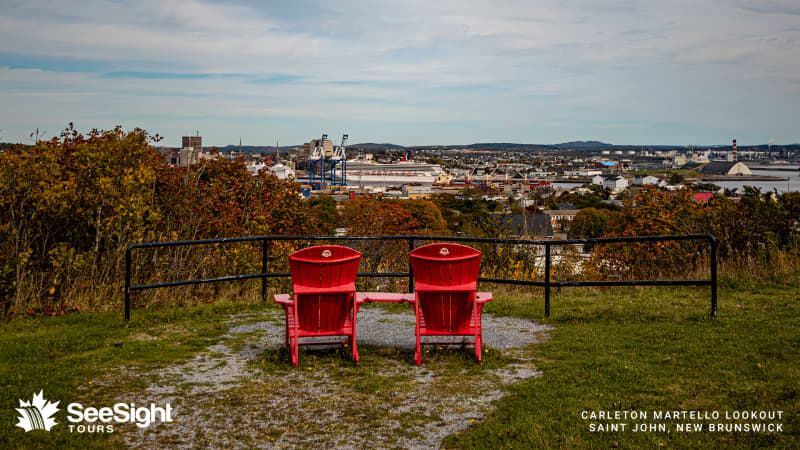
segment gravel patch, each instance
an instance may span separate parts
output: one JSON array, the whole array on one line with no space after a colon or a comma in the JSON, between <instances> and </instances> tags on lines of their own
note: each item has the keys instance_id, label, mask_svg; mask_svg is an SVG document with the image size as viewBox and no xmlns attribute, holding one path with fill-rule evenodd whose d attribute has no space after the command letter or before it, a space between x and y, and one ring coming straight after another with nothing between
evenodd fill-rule
<instances>
[{"instance_id":1,"label":"gravel patch","mask_svg":"<svg viewBox=\"0 0 800 450\"><path fill-rule=\"evenodd\" d=\"M389 313L380 308L372 307L360 309L357 323L358 343L389 347L395 347L413 350L415 345L415 319L413 313ZM502 350L518 348L537 342L536 333L548 331L550 327L527 320L515 318L497 318L485 313L482 317L483 333L483 340L485 345ZM458 336L450 337L436 337L436 341L471 342L471 339ZM423 337L423 344L427 338Z\"/></svg>"},{"instance_id":2,"label":"gravel patch","mask_svg":"<svg viewBox=\"0 0 800 450\"><path fill-rule=\"evenodd\" d=\"M447 355L418 367L413 364L414 312L390 312L378 307L361 308L358 318L358 342L363 360L368 352L373 363L356 365L325 363L294 369L281 349L284 344L283 312L270 312L231 316L229 330L219 342L188 362L145 373L126 374L152 380L151 385L135 396L138 404L171 402L176 421L167 424L155 423L146 429L122 428L118 435L128 446L145 448L178 447L244 448L311 447L363 448L439 448L444 437L463 430L484 418L492 409L492 402L504 397L506 385L542 375L532 364L526 350L545 336L550 328L525 319L483 316L484 344L516 360L497 369L459 374L446 367ZM278 372L261 370L259 363L279 355L283 358L277 364ZM310 360L324 350L301 350L301 362Z\"/></svg>"}]
</instances>

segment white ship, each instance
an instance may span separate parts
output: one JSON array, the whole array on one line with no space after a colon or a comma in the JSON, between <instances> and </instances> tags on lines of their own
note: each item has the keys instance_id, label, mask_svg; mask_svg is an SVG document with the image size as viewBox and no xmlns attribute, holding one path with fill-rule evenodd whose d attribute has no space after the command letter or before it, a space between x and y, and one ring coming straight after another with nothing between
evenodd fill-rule
<instances>
[{"instance_id":1,"label":"white ship","mask_svg":"<svg viewBox=\"0 0 800 450\"><path fill-rule=\"evenodd\" d=\"M447 177L445 171L438 165L405 161L389 164L376 163L367 160L353 159L346 162L347 184L351 186L382 186L391 187L412 184L431 185L436 182L443 182Z\"/></svg>"}]
</instances>

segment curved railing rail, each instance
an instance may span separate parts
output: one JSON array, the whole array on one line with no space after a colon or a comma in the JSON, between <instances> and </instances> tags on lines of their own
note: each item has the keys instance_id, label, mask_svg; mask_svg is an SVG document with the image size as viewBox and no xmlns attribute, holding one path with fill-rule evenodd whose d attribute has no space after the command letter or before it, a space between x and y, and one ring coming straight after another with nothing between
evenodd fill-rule
<instances>
[{"instance_id":1,"label":"curved railing rail","mask_svg":"<svg viewBox=\"0 0 800 450\"><path fill-rule=\"evenodd\" d=\"M181 241L157 242L132 244L126 249L125 266L124 316L126 321L130 320L131 301L131 292L140 290L261 278L261 298L267 301L267 278L290 277L290 272L267 272L267 262L269 258L269 243L276 241L408 241L409 252L414 249L415 242L430 241L528 245L545 246L545 272L543 281L480 277L478 281L483 282L544 287L545 299L545 318L550 315L550 288L556 287L605 286L663 286L680 285L711 286L711 317L717 317L717 264L718 242L712 234L689 234L687 235L672 235L555 240L507 239L449 236L398 235L382 236L257 236ZM607 281L551 281L551 247L581 244L598 244L640 242L664 242L667 241L707 241L710 246L710 280L629 280ZM260 242L262 246L262 273L240 274L211 278L184 280L137 285L131 285L132 254L134 249L232 243L238 242ZM414 292L414 278L409 265L408 272L370 272L358 273L358 277L407 277L409 281L409 291Z\"/></svg>"}]
</instances>

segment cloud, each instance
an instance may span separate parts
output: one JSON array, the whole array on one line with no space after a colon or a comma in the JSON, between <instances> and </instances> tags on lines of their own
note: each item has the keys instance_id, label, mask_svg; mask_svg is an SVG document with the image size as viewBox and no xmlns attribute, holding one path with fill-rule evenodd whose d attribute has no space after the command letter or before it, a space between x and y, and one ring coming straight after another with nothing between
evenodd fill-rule
<instances>
[{"instance_id":1,"label":"cloud","mask_svg":"<svg viewBox=\"0 0 800 450\"><path fill-rule=\"evenodd\" d=\"M798 16L800 13L800 6L795 1L777 0L747 0L745 1L740 1L739 4L742 9L762 14L781 14Z\"/></svg>"},{"instance_id":2,"label":"cloud","mask_svg":"<svg viewBox=\"0 0 800 450\"><path fill-rule=\"evenodd\" d=\"M21 109L0 113L0 123L6 137L25 136L44 121L53 130L72 120L82 124L100 118L129 126L143 126L168 136L192 122L205 129L208 142L223 145L247 132L269 143L278 134L282 142L302 141L321 126L354 127L366 138L403 143L449 142L458 123L464 124L458 139L553 142L597 132L596 138L618 142L663 141L728 141L727 130L738 130L744 144L746 133L790 136L797 131L790 119L798 101L797 75L800 71L800 29L795 1L681 1L671 2L622 0L561 2L556 0L487 2L474 0L383 2L361 0L273 2L157 1L89 0L72 4L48 0L6 4L0 22L0 101L24 103ZM558 126L567 117L576 127ZM372 135L379 132L400 133L392 136Z\"/></svg>"},{"instance_id":3,"label":"cloud","mask_svg":"<svg viewBox=\"0 0 800 450\"><path fill-rule=\"evenodd\" d=\"M107 78L127 78L151 80L178 79L210 79L221 78L242 77L242 74L228 74L224 73L220 74L214 73L186 73L164 72L125 71L120 71L118 72L112 72L104 73L100 76Z\"/></svg>"}]
</instances>

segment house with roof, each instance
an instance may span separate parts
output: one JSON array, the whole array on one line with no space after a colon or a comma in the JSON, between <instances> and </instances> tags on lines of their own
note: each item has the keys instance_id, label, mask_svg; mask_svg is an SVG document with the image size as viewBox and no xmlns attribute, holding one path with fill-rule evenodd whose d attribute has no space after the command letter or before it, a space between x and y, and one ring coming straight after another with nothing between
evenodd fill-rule
<instances>
[{"instance_id":1,"label":"house with roof","mask_svg":"<svg viewBox=\"0 0 800 450\"><path fill-rule=\"evenodd\" d=\"M629 186L629 181L622 176L618 174L611 175L603 176L603 187L613 192L620 192Z\"/></svg>"},{"instance_id":2,"label":"house with roof","mask_svg":"<svg viewBox=\"0 0 800 450\"><path fill-rule=\"evenodd\" d=\"M560 208L556 210L547 210L543 211L545 216L549 218L552 229L556 232L561 232L565 231L567 223L572 221L579 211L576 209L562 209Z\"/></svg>"},{"instance_id":3,"label":"house with roof","mask_svg":"<svg viewBox=\"0 0 800 450\"><path fill-rule=\"evenodd\" d=\"M619 174L607 174L605 175L599 175L592 178L592 184L599 185L614 192L620 192L629 186L629 181Z\"/></svg>"},{"instance_id":4,"label":"house with roof","mask_svg":"<svg viewBox=\"0 0 800 450\"><path fill-rule=\"evenodd\" d=\"M495 225L504 235L511 236L518 238L541 237L549 237L553 236L553 228L551 223L549 217L543 214L514 214L492 213L492 219Z\"/></svg>"},{"instance_id":5,"label":"house with roof","mask_svg":"<svg viewBox=\"0 0 800 450\"><path fill-rule=\"evenodd\" d=\"M692 197L693 200L699 203L707 203L712 199L714 194L709 192L697 192L699 193L695 193Z\"/></svg>"},{"instance_id":6,"label":"house with roof","mask_svg":"<svg viewBox=\"0 0 800 450\"><path fill-rule=\"evenodd\" d=\"M659 184L660 178L650 175L635 175L633 181L633 185L652 185L654 186Z\"/></svg>"},{"instance_id":7,"label":"house with roof","mask_svg":"<svg viewBox=\"0 0 800 450\"><path fill-rule=\"evenodd\" d=\"M705 175L713 175L734 176L738 175L742 176L747 175L752 175L752 173L748 167L742 162L730 161L713 161L698 168L698 170Z\"/></svg>"}]
</instances>

